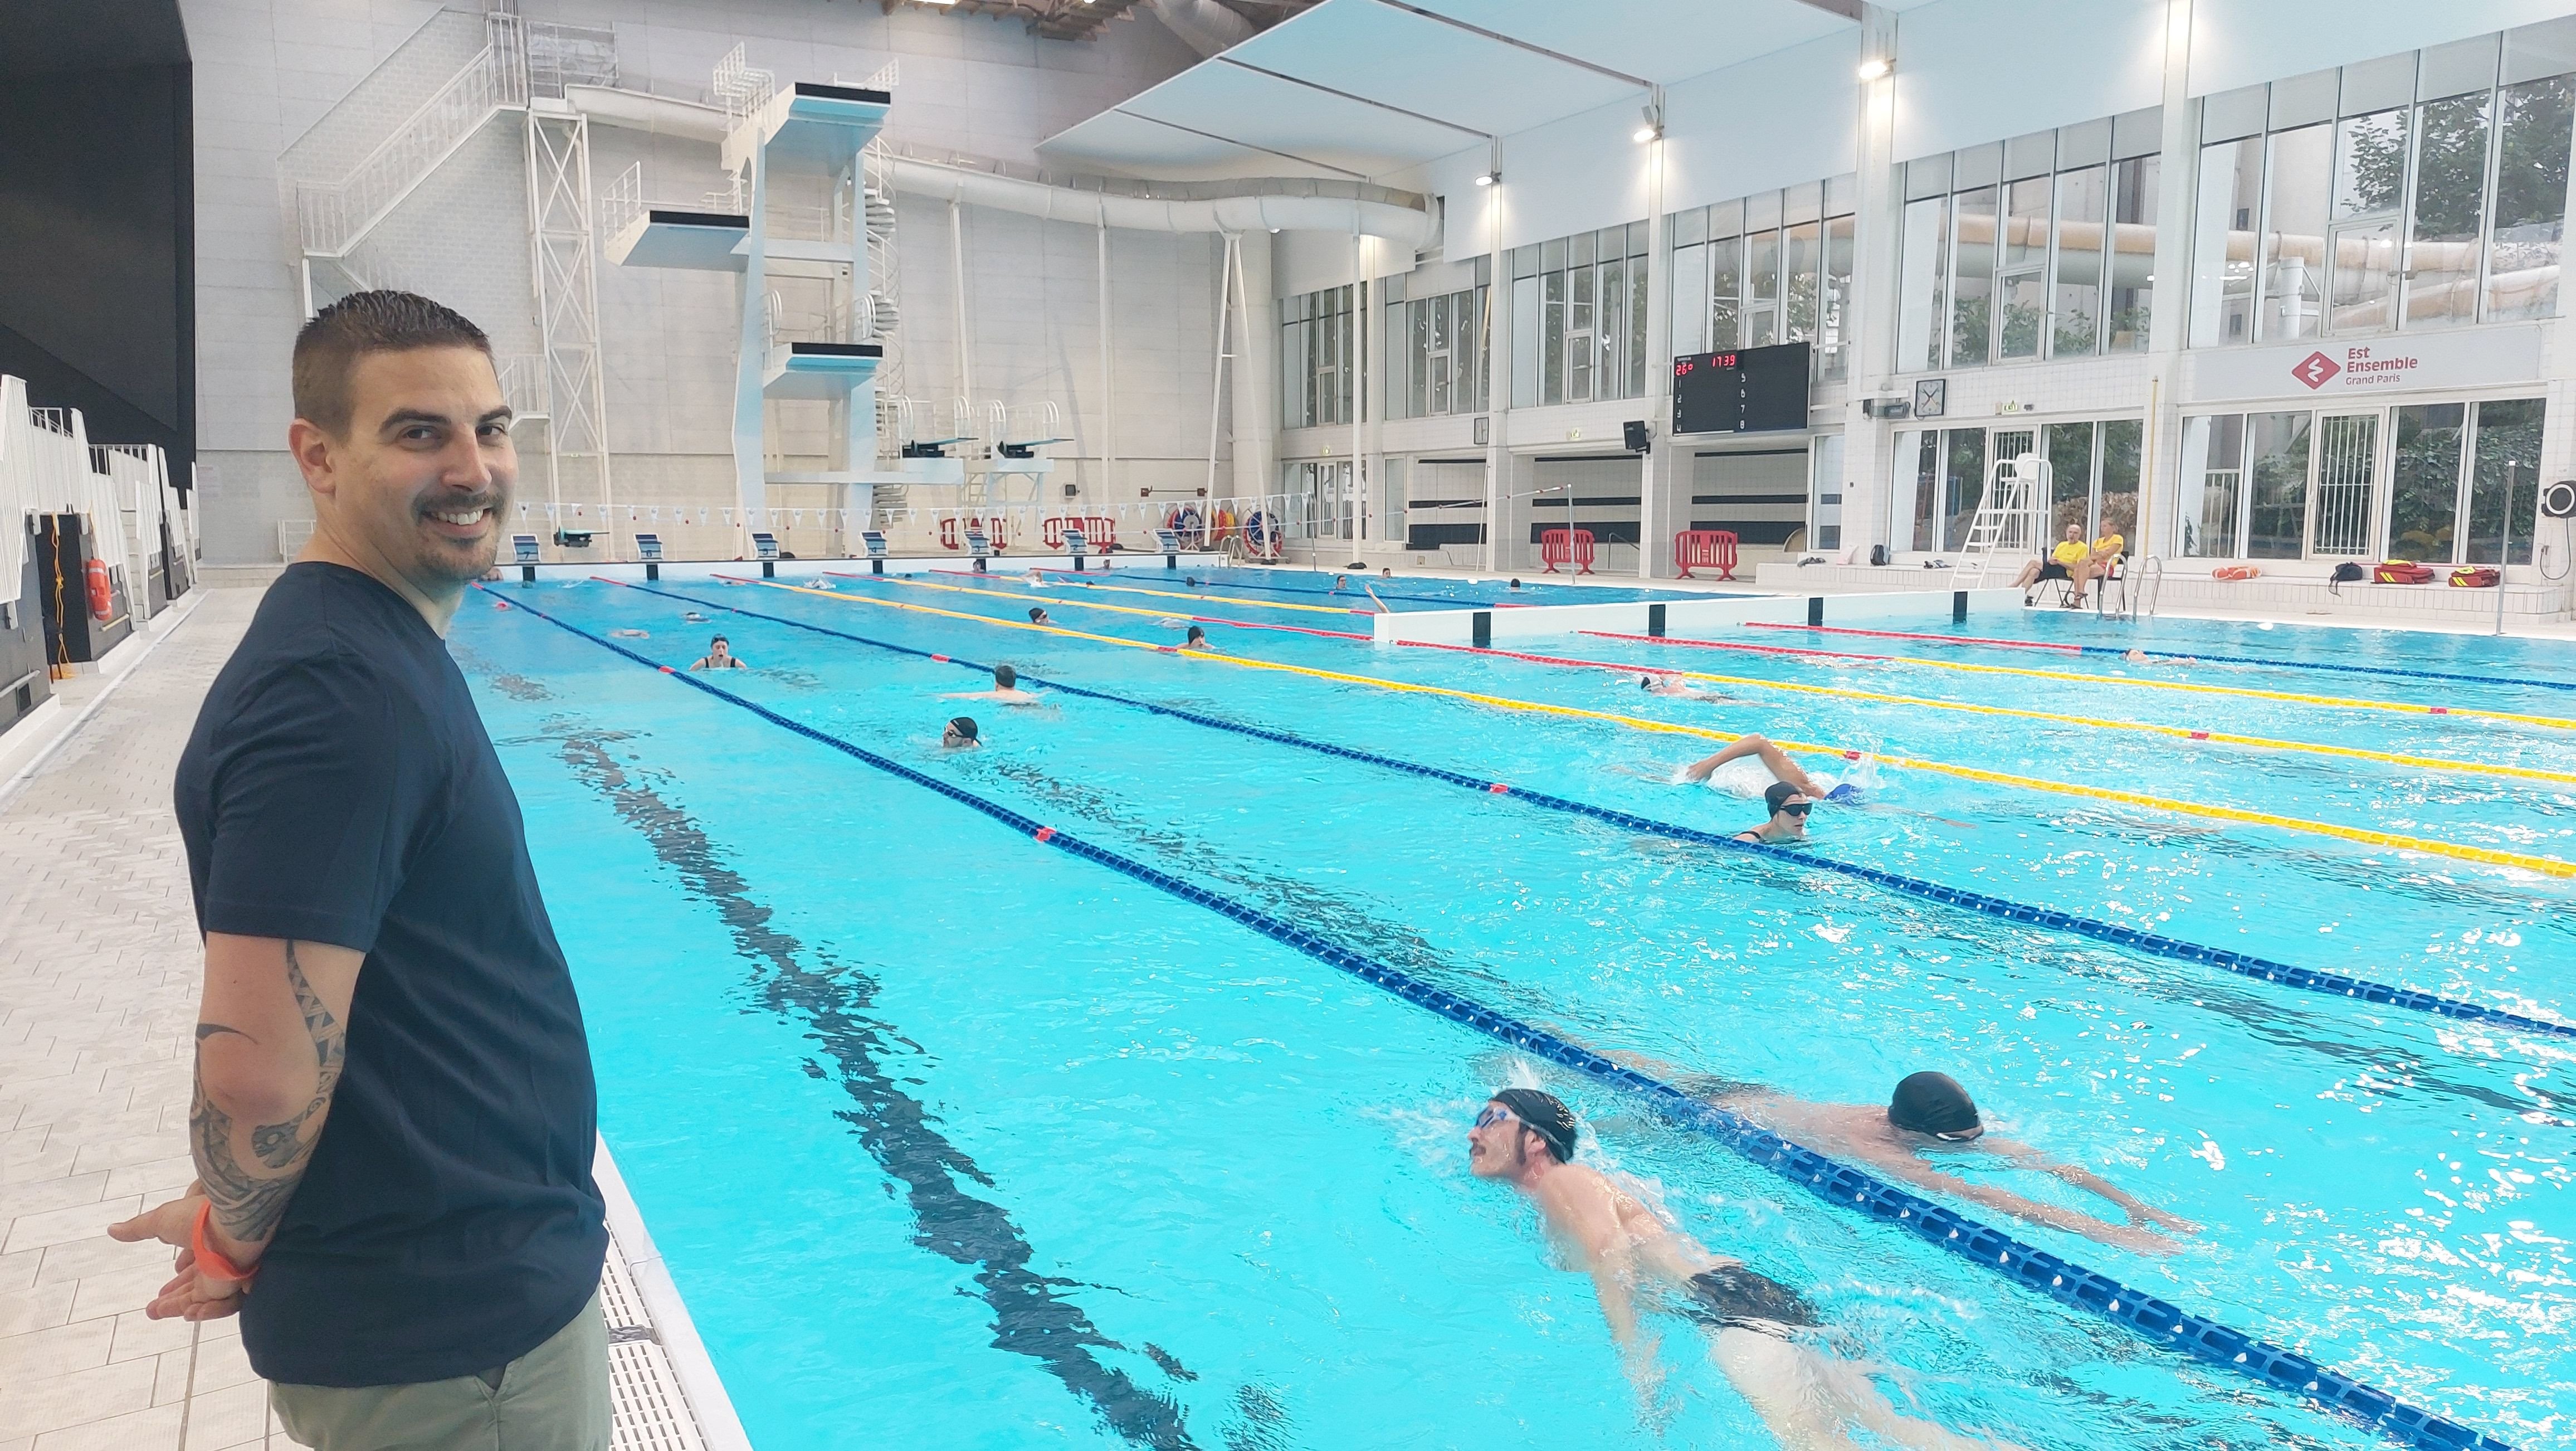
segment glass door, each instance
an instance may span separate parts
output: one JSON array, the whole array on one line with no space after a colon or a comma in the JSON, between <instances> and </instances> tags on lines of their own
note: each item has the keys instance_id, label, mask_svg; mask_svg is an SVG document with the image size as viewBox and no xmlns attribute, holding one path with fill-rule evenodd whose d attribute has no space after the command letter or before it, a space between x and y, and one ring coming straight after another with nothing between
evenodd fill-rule
<instances>
[{"instance_id":1,"label":"glass door","mask_svg":"<svg viewBox=\"0 0 2576 1451\"><path fill-rule=\"evenodd\" d=\"M2373 552L2380 415L2375 413L2323 416L2318 420L2313 512L2308 531L2310 555L2326 557L2360 557Z\"/></svg>"}]
</instances>

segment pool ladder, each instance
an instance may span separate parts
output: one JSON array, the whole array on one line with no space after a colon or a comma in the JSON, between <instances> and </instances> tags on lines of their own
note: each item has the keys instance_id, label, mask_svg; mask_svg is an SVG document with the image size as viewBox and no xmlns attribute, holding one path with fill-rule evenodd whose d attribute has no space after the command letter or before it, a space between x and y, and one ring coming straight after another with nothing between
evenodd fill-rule
<instances>
[{"instance_id":1,"label":"pool ladder","mask_svg":"<svg viewBox=\"0 0 2576 1451\"><path fill-rule=\"evenodd\" d=\"M2120 606L2115 609L2108 606L2109 591L2105 589L2096 592L2097 606L2109 617L2135 621L2141 618L2153 618L2164 572L2164 561L2159 556L2148 556L2119 578Z\"/></svg>"}]
</instances>

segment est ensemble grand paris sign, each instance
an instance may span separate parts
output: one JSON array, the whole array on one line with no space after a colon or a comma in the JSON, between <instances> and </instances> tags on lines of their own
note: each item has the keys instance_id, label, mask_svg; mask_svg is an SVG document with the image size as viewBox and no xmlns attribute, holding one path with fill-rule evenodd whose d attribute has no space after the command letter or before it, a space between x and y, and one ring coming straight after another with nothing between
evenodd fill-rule
<instances>
[{"instance_id":1,"label":"est ensemble grand paris sign","mask_svg":"<svg viewBox=\"0 0 2576 1451\"><path fill-rule=\"evenodd\" d=\"M2200 350L2190 354L2185 396L2194 403L2235 399L2318 398L2333 400L2400 391L2481 387L2537 381L2540 373L2540 328L2529 326L2418 334L2380 334L2361 339L2315 341L2284 347Z\"/></svg>"}]
</instances>

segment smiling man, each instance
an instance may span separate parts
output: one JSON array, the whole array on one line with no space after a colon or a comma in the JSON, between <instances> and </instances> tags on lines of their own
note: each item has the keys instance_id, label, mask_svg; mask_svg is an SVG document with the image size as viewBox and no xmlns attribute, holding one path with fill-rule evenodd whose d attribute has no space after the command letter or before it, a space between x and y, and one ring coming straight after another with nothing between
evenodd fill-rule
<instances>
[{"instance_id":1,"label":"smiling man","mask_svg":"<svg viewBox=\"0 0 2576 1451\"><path fill-rule=\"evenodd\" d=\"M517 467L506 406L483 332L454 312L410 293L364 292L325 308L296 339L289 444L314 499L315 534L274 586L208 695L180 763L174 794L206 948L190 1138L200 1182L184 1197L113 1228L116 1237L179 1245L177 1273L148 1308L154 1318L242 1315L244 1345L292 1438L322 1451L503 1446L516 1451L604 1451L611 1435L606 1340L597 1293L607 1236L593 1175L596 1099L581 1012L530 863L517 802L443 637L469 583L492 566Z\"/></svg>"}]
</instances>

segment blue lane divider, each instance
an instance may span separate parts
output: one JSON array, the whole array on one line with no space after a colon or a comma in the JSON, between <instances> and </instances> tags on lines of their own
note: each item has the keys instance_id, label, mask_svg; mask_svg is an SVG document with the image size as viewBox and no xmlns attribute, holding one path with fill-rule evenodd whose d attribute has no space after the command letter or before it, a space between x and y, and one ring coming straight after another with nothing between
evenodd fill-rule
<instances>
[{"instance_id":1,"label":"blue lane divider","mask_svg":"<svg viewBox=\"0 0 2576 1451\"><path fill-rule=\"evenodd\" d=\"M1454 785L1544 808L1588 817L1626 829L1754 855L1839 874L1904 894L2004 919L2062 931L2172 960L2218 967L2241 976L2343 998L2556 1037L2576 1039L2576 1026L2346 975L2298 967L2250 954L2200 945L2098 919L2035 906L1862 865L1756 843L1431 766L1023 673L1023 681L1216 729ZM642 585L628 585L643 592L976 671L990 671L990 665Z\"/></svg>"},{"instance_id":2,"label":"blue lane divider","mask_svg":"<svg viewBox=\"0 0 2576 1451\"><path fill-rule=\"evenodd\" d=\"M505 604L821 745L954 801L1045 845L1070 853L1208 910L1456 1023L1642 1097L1671 1117L1823 1199L1929 1242L2037 1293L2097 1316L2155 1343L2327 1407L2426 1451L2513 1451L2512 1447L2273 1344L2201 1317L1815 1152L1598 1053L1350 950L1286 921L1104 848L799 721L514 599Z\"/></svg>"}]
</instances>

